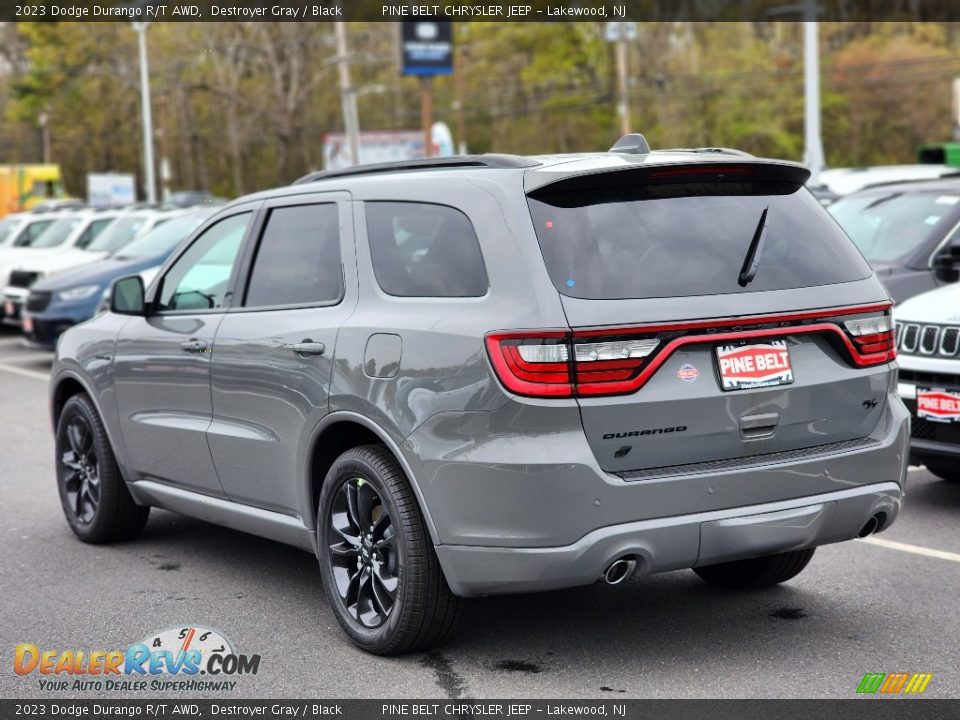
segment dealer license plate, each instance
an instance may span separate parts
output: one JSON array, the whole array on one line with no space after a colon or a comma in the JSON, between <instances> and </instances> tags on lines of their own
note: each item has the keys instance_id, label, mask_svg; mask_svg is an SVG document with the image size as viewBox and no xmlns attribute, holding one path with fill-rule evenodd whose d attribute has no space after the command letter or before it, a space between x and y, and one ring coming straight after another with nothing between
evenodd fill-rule
<instances>
[{"instance_id":1,"label":"dealer license plate","mask_svg":"<svg viewBox=\"0 0 960 720\"><path fill-rule=\"evenodd\" d=\"M960 392L948 391L940 389L918 388L916 393L917 407L917 416L929 421L947 423L960 422Z\"/></svg>"},{"instance_id":2,"label":"dealer license plate","mask_svg":"<svg viewBox=\"0 0 960 720\"><path fill-rule=\"evenodd\" d=\"M792 383L794 379L789 351L785 341L779 340L772 340L764 343L745 345L725 345L716 348L717 362L722 389L726 391L783 385Z\"/></svg>"}]
</instances>

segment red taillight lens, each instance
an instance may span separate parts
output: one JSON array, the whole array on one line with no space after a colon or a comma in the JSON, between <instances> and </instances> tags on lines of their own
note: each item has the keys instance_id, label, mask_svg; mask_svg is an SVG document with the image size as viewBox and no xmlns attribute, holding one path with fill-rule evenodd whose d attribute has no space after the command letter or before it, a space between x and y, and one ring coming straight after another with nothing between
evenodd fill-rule
<instances>
[{"instance_id":1,"label":"red taillight lens","mask_svg":"<svg viewBox=\"0 0 960 720\"><path fill-rule=\"evenodd\" d=\"M623 393L635 390L637 378L648 357L660 343L657 339L626 338L597 341L593 338L588 341L578 339L574 333L552 332L544 333L522 333L494 334L487 337L487 348L498 377L508 389L517 394L538 397L565 397Z\"/></svg>"},{"instance_id":2,"label":"red taillight lens","mask_svg":"<svg viewBox=\"0 0 960 720\"><path fill-rule=\"evenodd\" d=\"M509 333L488 335L486 339L487 350L497 375L506 388L516 394L535 397L573 397L573 385L569 358L568 333L561 331L549 331L534 333Z\"/></svg>"},{"instance_id":3,"label":"red taillight lens","mask_svg":"<svg viewBox=\"0 0 960 720\"><path fill-rule=\"evenodd\" d=\"M844 329L852 341L853 357L854 362L860 366L868 366L882 364L892 361L896 358L895 341L895 330L893 321L889 311L880 314L864 317L848 319L843 322Z\"/></svg>"},{"instance_id":4,"label":"red taillight lens","mask_svg":"<svg viewBox=\"0 0 960 720\"><path fill-rule=\"evenodd\" d=\"M676 324L639 326L634 328L530 331L494 333L486 337L486 346L496 374L505 387L515 394L536 397L580 397L625 394L637 391L678 348L691 345L750 340L760 341L802 333L815 333L829 337L855 366L865 367L887 363L896 358L894 330L888 302L869 305L836 309L744 318L697 321Z\"/></svg>"}]
</instances>

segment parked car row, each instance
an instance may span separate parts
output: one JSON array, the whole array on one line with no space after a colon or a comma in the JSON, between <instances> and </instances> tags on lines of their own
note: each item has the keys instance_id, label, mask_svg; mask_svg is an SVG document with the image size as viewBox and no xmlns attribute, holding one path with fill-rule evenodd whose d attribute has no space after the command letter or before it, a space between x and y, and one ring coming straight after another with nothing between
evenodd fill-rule
<instances>
[{"instance_id":1,"label":"parked car row","mask_svg":"<svg viewBox=\"0 0 960 720\"><path fill-rule=\"evenodd\" d=\"M54 212L19 213L0 220L0 319L7 325L21 326L27 343L51 350L61 333L67 328L91 318L101 307L114 279L127 273L128 269L148 271L162 263L166 256L193 227L213 211L213 207L192 208L170 205L166 206L136 206L120 209L69 208Z\"/></svg>"},{"instance_id":2,"label":"parked car row","mask_svg":"<svg viewBox=\"0 0 960 720\"><path fill-rule=\"evenodd\" d=\"M924 464L934 474L947 480L960 480L960 283L960 177L944 177L872 184L836 200L827 208L861 251L897 303L894 310L899 370L898 392L912 414L911 435L911 462ZM911 177L918 171L944 175L941 167L920 165L884 169L883 177ZM865 175L851 172L837 175L850 183Z\"/></svg>"}]
</instances>

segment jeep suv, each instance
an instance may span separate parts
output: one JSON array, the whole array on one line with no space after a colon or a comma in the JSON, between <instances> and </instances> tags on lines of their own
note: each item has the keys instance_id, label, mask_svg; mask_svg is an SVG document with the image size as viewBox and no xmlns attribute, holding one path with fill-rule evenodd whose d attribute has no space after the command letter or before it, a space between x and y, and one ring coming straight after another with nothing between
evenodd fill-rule
<instances>
[{"instance_id":1,"label":"jeep suv","mask_svg":"<svg viewBox=\"0 0 960 720\"><path fill-rule=\"evenodd\" d=\"M541 157L490 155L424 160L315 174L286 187L238 199L205 221L166 262L146 291L137 275L116 282L109 311L61 336L51 382L58 486L67 521L82 541L129 540L142 530L153 505L314 551L334 614L353 642L370 653L395 654L433 647L451 632L463 597L564 588L689 567L709 583L736 588L766 586L793 578L808 564L815 547L886 529L899 513L906 474L909 415L897 395L890 298L858 251L807 190L804 167L725 151L651 151L635 136L606 153Z\"/></svg>"}]
</instances>

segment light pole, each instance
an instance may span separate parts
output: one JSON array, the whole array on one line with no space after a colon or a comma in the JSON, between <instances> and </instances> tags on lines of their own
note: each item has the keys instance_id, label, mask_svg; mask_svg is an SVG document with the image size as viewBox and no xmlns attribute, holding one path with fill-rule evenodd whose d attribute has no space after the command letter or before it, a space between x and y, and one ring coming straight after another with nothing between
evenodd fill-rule
<instances>
[{"instance_id":1,"label":"light pole","mask_svg":"<svg viewBox=\"0 0 960 720\"><path fill-rule=\"evenodd\" d=\"M138 36L142 115L144 176L148 203L155 203L157 199L154 165L153 144L153 132L149 82L149 74L146 35L148 23L144 22L131 23Z\"/></svg>"},{"instance_id":2,"label":"light pole","mask_svg":"<svg viewBox=\"0 0 960 720\"><path fill-rule=\"evenodd\" d=\"M801 2L772 8L766 12L769 17L799 13L803 16L804 64L804 163L811 172L807 185L814 186L819 185L819 175L825 164L825 160L821 132L821 116L818 37L819 28L817 20L820 9L816 0L801 0Z\"/></svg>"},{"instance_id":3,"label":"light pole","mask_svg":"<svg viewBox=\"0 0 960 720\"><path fill-rule=\"evenodd\" d=\"M339 76L339 85L345 134L347 134L350 161L351 165L359 165L359 123L356 102L356 95L351 88L346 30L346 22L335 22L334 25Z\"/></svg>"},{"instance_id":4,"label":"light pole","mask_svg":"<svg viewBox=\"0 0 960 720\"><path fill-rule=\"evenodd\" d=\"M49 117L48 112L44 111L39 114L38 121L41 130L42 156L44 164L50 164L51 160L50 135L49 126Z\"/></svg>"},{"instance_id":5,"label":"light pole","mask_svg":"<svg viewBox=\"0 0 960 720\"><path fill-rule=\"evenodd\" d=\"M804 20L803 25L804 43L805 131L805 155L804 160L811 173L809 184L813 186L819 185L819 175L825 164L821 133L821 121L819 67L817 10L816 0L807 0L804 4Z\"/></svg>"}]
</instances>

